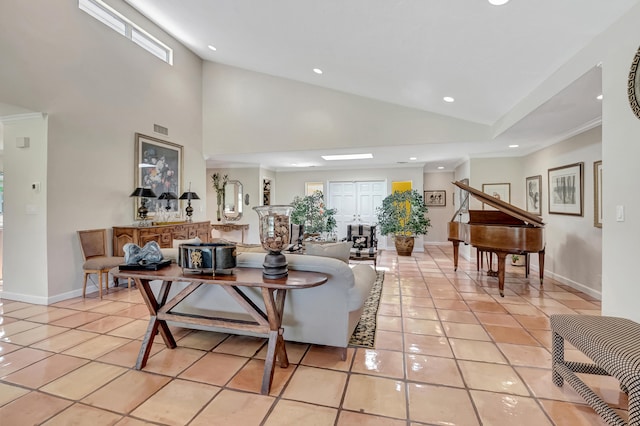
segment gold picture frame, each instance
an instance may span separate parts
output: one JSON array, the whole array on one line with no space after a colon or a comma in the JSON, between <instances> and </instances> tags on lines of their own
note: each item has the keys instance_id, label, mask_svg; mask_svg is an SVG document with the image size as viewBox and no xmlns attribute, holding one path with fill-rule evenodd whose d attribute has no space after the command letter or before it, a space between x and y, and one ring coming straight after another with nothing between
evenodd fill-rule
<instances>
[{"instance_id":1,"label":"gold picture frame","mask_svg":"<svg viewBox=\"0 0 640 426\"><path fill-rule=\"evenodd\" d=\"M146 204L148 209L147 218L152 221L158 212L167 212L171 214L181 213L180 201L177 197L181 195L183 162L183 146L139 133L135 133L135 169L134 173L135 179L134 188L142 187L151 188L158 198L165 191L176 195L176 199L166 200L161 200L157 198L148 199ZM137 211L141 201L140 197L134 197L134 217L137 217ZM169 201L169 210L165 209Z\"/></svg>"},{"instance_id":2,"label":"gold picture frame","mask_svg":"<svg viewBox=\"0 0 640 426\"><path fill-rule=\"evenodd\" d=\"M594 226L602 229L603 215L602 188L602 160L594 162Z\"/></svg>"}]
</instances>

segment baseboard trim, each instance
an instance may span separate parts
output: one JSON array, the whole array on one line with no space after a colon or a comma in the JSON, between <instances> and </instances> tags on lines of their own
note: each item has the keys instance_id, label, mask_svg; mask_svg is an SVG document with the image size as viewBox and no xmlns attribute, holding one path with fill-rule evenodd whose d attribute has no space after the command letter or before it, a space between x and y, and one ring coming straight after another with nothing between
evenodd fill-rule
<instances>
[{"instance_id":1,"label":"baseboard trim","mask_svg":"<svg viewBox=\"0 0 640 426\"><path fill-rule=\"evenodd\" d=\"M601 291L596 290L558 274L545 270L545 276L551 277L555 280L576 290L578 290L586 294L599 300L602 300L602 295ZM532 271L535 268L531 268ZM536 273L538 270L536 267Z\"/></svg>"},{"instance_id":2,"label":"baseboard trim","mask_svg":"<svg viewBox=\"0 0 640 426\"><path fill-rule=\"evenodd\" d=\"M35 304L42 305L50 305L65 300L82 296L82 288L78 289L75 289L71 291L48 297L17 293L4 291L0 292L0 298L13 301ZM94 292L98 292L97 286Z\"/></svg>"}]
</instances>

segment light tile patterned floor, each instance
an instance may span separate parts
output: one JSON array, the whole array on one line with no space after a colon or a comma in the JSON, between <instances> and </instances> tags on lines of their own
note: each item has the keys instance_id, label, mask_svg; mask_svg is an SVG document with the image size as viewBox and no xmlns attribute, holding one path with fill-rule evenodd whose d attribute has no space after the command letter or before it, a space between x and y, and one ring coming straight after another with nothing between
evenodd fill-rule
<instances>
[{"instance_id":1,"label":"light tile patterned floor","mask_svg":"<svg viewBox=\"0 0 640 426\"><path fill-rule=\"evenodd\" d=\"M457 273L453 270L451 246L428 246L426 253L416 253L411 257L397 257L394 252L383 252L377 264L386 272L378 318L376 349L350 348L345 362L334 348L287 343L290 365L286 370L277 367L270 396L258 394L265 353L264 339L174 328L179 347L171 350L155 342L145 371L133 370L148 315L137 289L115 288L100 302L96 293L45 307L2 299L0 323L0 421L4 425L48 424L134 425L151 424L190 425L510 425L602 425L600 419L568 385L558 389L551 382L549 314L557 312L600 314L600 301L546 278L543 291L534 276L525 280L522 268L508 266L504 299L498 295L497 281L461 259ZM585 377L591 387L626 418L627 400L612 377ZM568 350L567 359L584 360L584 356L575 350Z\"/></svg>"}]
</instances>

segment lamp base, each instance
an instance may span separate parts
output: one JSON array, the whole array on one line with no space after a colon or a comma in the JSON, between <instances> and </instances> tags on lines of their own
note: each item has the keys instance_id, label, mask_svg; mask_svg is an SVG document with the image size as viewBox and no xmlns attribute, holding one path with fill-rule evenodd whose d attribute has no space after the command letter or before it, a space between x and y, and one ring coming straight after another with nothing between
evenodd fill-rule
<instances>
[{"instance_id":1,"label":"lamp base","mask_svg":"<svg viewBox=\"0 0 640 426\"><path fill-rule=\"evenodd\" d=\"M263 265L263 277L269 279L276 279L283 278L288 276L288 264L285 255L280 252L269 252L265 255L265 259Z\"/></svg>"}]
</instances>

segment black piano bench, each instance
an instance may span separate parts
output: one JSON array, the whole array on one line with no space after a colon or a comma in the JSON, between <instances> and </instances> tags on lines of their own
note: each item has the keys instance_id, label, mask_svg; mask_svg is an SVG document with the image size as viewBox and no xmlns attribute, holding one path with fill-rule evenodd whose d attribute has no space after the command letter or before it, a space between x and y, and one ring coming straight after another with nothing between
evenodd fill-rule
<instances>
[{"instance_id":1,"label":"black piano bench","mask_svg":"<svg viewBox=\"0 0 640 426\"><path fill-rule=\"evenodd\" d=\"M625 426L640 426L640 324L624 318L582 315L561 315L557 314L550 317L552 336L552 376L555 386L562 386L565 379L602 418L608 425ZM629 419L627 423L574 373L582 373L613 376L620 381L621 389L629 395ZM594 364L568 361L564 361L564 340L566 340L594 361Z\"/></svg>"}]
</instances>

